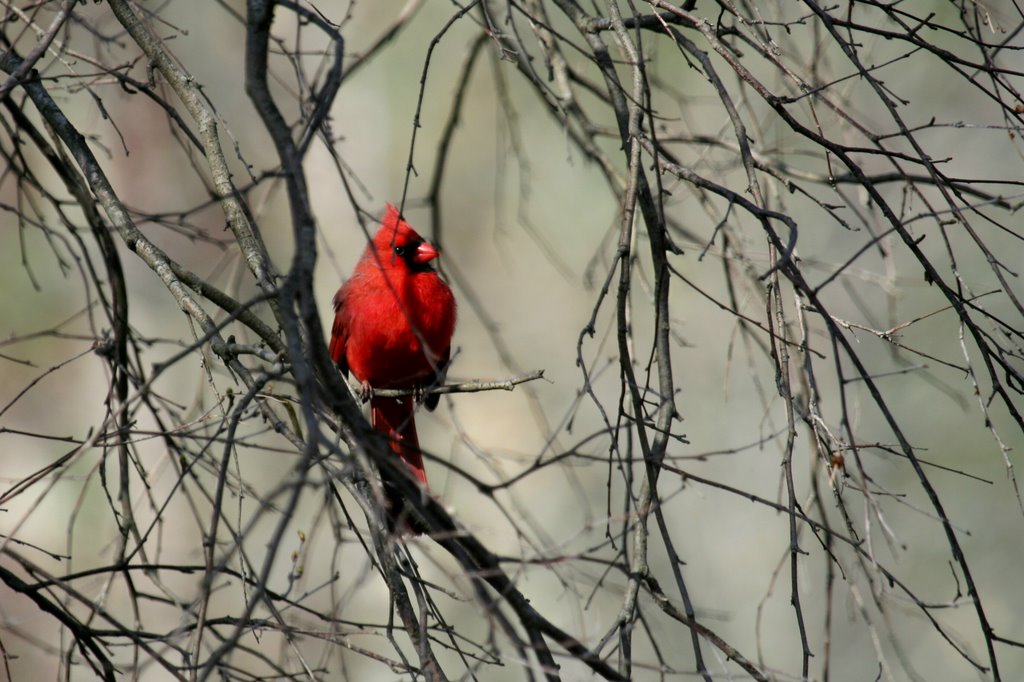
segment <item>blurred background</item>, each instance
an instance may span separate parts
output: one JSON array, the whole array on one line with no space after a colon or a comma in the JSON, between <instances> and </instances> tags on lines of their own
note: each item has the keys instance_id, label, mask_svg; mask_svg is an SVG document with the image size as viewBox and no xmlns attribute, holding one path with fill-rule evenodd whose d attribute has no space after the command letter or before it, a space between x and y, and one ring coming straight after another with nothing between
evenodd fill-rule
<instances>
[{"instance_id":1,"label":"blurred background","mask_svg":"<svg viewBox=\"0 0 1024 682\"><path fill-rule=\"evenodd\" d=\"M998 637L1021 640L1024 513L1013 472L1021 446L1021 314L1020 127L1021 16L1005 8L971 9L911 0L899 15L859 4L841 12L814 4L766 8L698 3L691 13L708 21L725 54L700 29L674 26L708 56L746 127L764 206L790 217L799 228L791 258L827 310L819 311L778 271L761 222L740 204L642 162L679 253L670 253L669 326L675 411L658 490L667 531L650 519L649 569L676 609L683 609L673 570L680 569L697 618L771 679L800 679L803 647L791 595L796 585L811 655L808 679L993 679L985 633L939 515L867 384L825 325L826 314L839 325L924 468L969 565L988 622ZM544 378L506 391L446 395L438 411L417 417L433 494L494 553L541 614L619 666L615 626L627 592L643 466L616 335L623 192L598 159L628 178L627 158L587 36L604 39L627 91L633 74L612 28L582 35L554 3L481 3L464 13L452 2L309 4L344 35L345 74L324 134L313 142L303 165L318 232L315 289L325 330L334 318L330 299L354 266L386 202L401 204L407 221L441 246L440 269L454 289L460 310L449 380L495 380L543 369ZM113 376L102 346L110 328L91 267L101 256L58 174L4 109L0 270L0 565L27 581L86 573L45 594L95 630L136 629L138 641L111 637L104 647L123 679L160 680L185 676L236 627L245 629L221 676L251 679L285 672L317 679L405 679L416 651L398 627L389 635L389 589L361 541L368 523L346 493L348 520L333 503L323 473L312 477L290 519L281 514L298 453L254 411L243 420L227 469L224 523L213 544L229 571L203 579L226 418L243 387L205 345L179 356L204 334L153 271L114 234L127 285L134 354L153 404L132 403L130 502L136 528L126 540L109 406ZM260 293L213 193L208 161L167 114L167 104L197 130L164 78L147 74L147 60L105 3L78 5L37 67L46 90L82 134L141 232L172 259L242 302ZM279 273L288 272L296 243L274 146L245 92L245 4L176 1L131 6L193 79L216 118L233 179ZM627 32L644 58L650 89L645 129L682 167L755 203L724 101L696 57L653 23ZM427 537L406 540L437 607L436 652L450 679L510 680L539 675L535 661L521 658L454 559ZM88 679L93 675L66 628L20 591L0 583L0 642L12 680ZM328 36L280 7L273 26L271 84L289 122L298 121L329 66ZM657 409L655 277L647 228L638 217L631 238L628 338L632 365L648 403L648 435ZM697 673L690 633L642 589L631 650L632 679L688 679ZM972 316L1008 366L987 369L988 357L866 187L875 189ZM51 23L59 4L7 2L5 36L24 57ZM240 620L276 528L287 528L271 559L267 588L290 599ZM790 430L767 327L788 336L795 426ZM859 74L817 13L834 11L876 82ZM747 674L706 638L703 662L713 679L744 679ZM994 643L1002 680L1024 676L1021 646ZM286 375L263 391L284 419L295 387ZM847 148L870 181L861 183L814 135ZM819 525L798 522L798 576L791 575L790 503ZM593 672L552 643L566 680L592 679ZM800 135L752 85L786 95ZM42 127L36 110L15 87L6 102ZM917 46L899 20L929 17ZM195 622L208 589L206 639L196 645ZM791 432L793 496L786 491L787 436ZM571 99L552 53L569 60ZM253 332L234 321L224 331L255 344ZM449 149L441 146L456 103L460 112ZM835 439L831 448L816 445L812 424ZM925 157L943 174L938 188ZM501 487L484 495L474 481ZM147 91L112 76L126 73ZM585 11L609 17L604 3ZM273 325L266 303L254 309ZM203 301L217 321L227 314Z\"/></svg>"}]
</instances>

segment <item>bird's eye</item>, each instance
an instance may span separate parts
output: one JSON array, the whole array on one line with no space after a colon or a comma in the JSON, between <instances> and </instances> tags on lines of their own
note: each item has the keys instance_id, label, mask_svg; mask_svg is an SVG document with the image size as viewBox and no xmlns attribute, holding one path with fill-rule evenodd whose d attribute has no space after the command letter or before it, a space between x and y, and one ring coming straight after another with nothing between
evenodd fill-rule
<instances>
[{"instance_id":1,"label":"bird's eye","mask_svg":"<svg viewBox=\"0 0 1024 682\"><path fill-rule=\"evenodd\" d=\"M405 254L405 247L396 245L393 250L395 255L399 257L403 257Z\"/></svg>"}]
</instances>

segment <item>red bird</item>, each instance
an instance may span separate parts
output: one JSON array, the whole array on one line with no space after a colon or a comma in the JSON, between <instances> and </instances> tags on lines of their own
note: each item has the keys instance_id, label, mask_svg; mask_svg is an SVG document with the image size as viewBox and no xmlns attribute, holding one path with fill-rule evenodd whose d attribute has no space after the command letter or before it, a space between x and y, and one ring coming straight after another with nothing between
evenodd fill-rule
<instances>
[{"instance_id":1,"label":"red bird","mask_svg":"<svg viewBox=\"0 0 1024 682\"><path fill-rule=\"evenodd\" d=\"M388 204L382 223L356 266L352 276L340 288L334 298L335 317L329 348L331 357L345 375L350 371L370 395L371 425L390 439L391 449L402 459L419 482L425 485L427 481L414 420L414 402L411 396L399 398L372 397L371 388L398 388L411 389L434 386L443 382L450 356L451 342L456 320L456 304L452 292L430 264L440 253L404 221L395 207ZM424 401L427 409L434 410L440 397L432 393ZM400 502L389 493L390 513L395 514Z\"/></svg>"}]
</instances>

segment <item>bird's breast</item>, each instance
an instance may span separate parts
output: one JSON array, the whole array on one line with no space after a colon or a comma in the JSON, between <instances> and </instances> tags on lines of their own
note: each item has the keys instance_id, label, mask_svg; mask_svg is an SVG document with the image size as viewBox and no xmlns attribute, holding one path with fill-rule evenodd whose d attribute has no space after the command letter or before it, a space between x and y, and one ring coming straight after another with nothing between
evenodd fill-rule
<instances>
[{"instance_id":1,"label":"bird's breast","mask_svg":"<svg viewBox=\"0 0 1024 682\"><path fill-rule=\"evenodd\" d=\"M350 320L347 348L348 366L358 380L376 387L402 387L415 385L432 374L442 354L449 348L455 320L454 301L450 289L432 272L434 281L408 282L409 286L397 288L387 296L377 296L374 306L359 306L364 312Z\"/></svg>"}]
</instances>

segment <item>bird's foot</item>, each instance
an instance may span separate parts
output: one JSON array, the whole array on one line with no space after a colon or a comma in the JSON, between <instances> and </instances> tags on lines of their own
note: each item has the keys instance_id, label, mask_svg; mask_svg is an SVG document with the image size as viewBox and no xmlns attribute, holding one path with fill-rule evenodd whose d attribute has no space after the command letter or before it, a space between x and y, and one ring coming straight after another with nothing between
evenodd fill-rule
<instances>
[{"instance_id":1,"label":"bird's foot","mask_svg":"<svg viewBox=\"0 0 1024 682\"><path fill-rule=\"evenodd\" d=\"M364 403L369 401L373 396L373 389L367 380L360 383L359 395L359 399Z\"/></svg>"}]
</instances>

